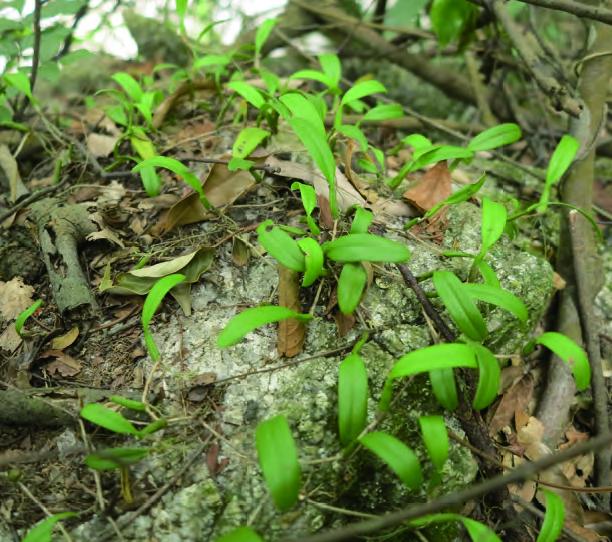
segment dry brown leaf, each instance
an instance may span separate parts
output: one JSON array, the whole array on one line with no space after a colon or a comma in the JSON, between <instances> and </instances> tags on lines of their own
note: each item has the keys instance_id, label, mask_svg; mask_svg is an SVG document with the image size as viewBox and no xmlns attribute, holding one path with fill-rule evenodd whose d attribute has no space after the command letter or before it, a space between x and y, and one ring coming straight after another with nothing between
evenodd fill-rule
<instances>
[{"instance_id":1,"label":"dry brown leaf","mask_svg":"<svg viewBox=\"0 0 612 542\"><path fill-rule=\"evenodd\" d=\"M541 421L531 415L527 424L517 431L517 441L525 449L525 454L530 460L534 461L546 455L551 453L550 448L542 441L544 433L544 427Z\"/></svg>"},{"instance_id":2,"label":"dry brown leaf","mask_svg":"<svg viewBox=\"0 0 612 542\"><path fill-rule=\"evenodd\" d=\"M232 260L234 264L240 267L247 265L250 257L250 249L246 243L238 236L233 237L232 256Z\"/></svg>"},{"instance_id":3,"label":"dry brown leaf","mask_svg":"<svg viewBox=\"0 0 612 542\"><path fill-rule=\"evenodd\" d=\"M8 182L9 188L9 198L12 203L16 202L18 198L29 193L28 189L24 185L19 174L18 165L8 146L4 144L0 144L0 169Z\"/></svg>"},{"instance_id":4,"label":"dry brown leaf","mask_svg":"<svg viewBox=\"0 0 612 542\"><path fill-rule=\"evenodd\" d=\"M109 156L113 151L118 140L118 136L112 136L95 133L89 133L86 139L87 149L96 158Z\"/></svg>"},{"instance_id":5,"label":"dry brown leaf","mask_svg":"<svg viewBox=\"0 0 612 542\"><path fill-rule=\"evenodd\" d=\"M451 175L448 169L446 161L441 161L431 168L412 186L403 194L404 198L422 212L428 211L436 205L447 198L452 194L451 179Z\"/></svg>"},{"instance_id":6,"label":"dry brown leaf","mask_svg":"<svg viewBox=\"0 0 612 542\"><path fill-rule=\"evenodd\" d=\"M255 178L247 171L241 170L231 172L224 164L214 164L203 184L203 191L212 206L219 207L231 204L239 197L252 188L255 184ZM158 223L153 226L152 231L153 235L160 235L169 231L178 226L200 222L212 216L211 212L205 209L197 193L193 192L185 196L164 213Z\"/></svg>"},{"instance_id":7,"label":"dry brown leaf","mask_svg":"<svg viewBox=\"0 0 612 542\"><path fill-rule=\"evenodd\" d=\"M62 335L54 338L51 343L51 350L56 350L60 351L63 350L69 346L74 343L74 342L79 335L79 329L77 325L74 325L71 329Z\"/></svg>"},{"instance_id":8,"label":"dry brown leaf","mask_svg":"<svg viewBox=\"0 0 612 542\"><path fill-rule=\"evenodd\" d=\"M301 352L305 338L305 327L304 323L296 319L291 318L279 321L277 341L277 350L279 354L288 357L293 357ZM299 298L300 285L298 273L279 264L279 305L290 309L297 312L301 312L301 306Z\"/></svg>"},{"instance_id":9,"label":"dry brown leaf","mask_svg":"<svg viewBox=\"0 0 612 542\"><path fill-rule=\"evenodd\" d=\"M492 436L504 427L510 425L517 411L528 411L527 407L531 399L534 387L533 379L530 375L526 375L504 393L496 408L494 413L489 423L489 431Z\"/></svg>"},{"instance_id":10,"label":"dry brown leaf","mask_svg":"<svg viewBox=\"0 0 612 542\"><path fill-rule=\"evenodd\" d=\"M82 367L79 361L60 350L48 350L40 354L41 359L42 358L52 357L56 359L43 367L50 375L57 373L65 377L74 376L80 372Z\"/></svg>"},{"instance_id":11,"label":"dry brown leaf","mask_svg":"<svg viewBox=\"0 0 612 542\"><path fill-rule=\"evenodd\" d=\"M354 326L356 322L355 318L352 314L348 315L343 314L339 311L334 311L333 317L337 327L338 335L343 338Z\"/></svg>"},{"instance_id":12,"label":"dry brown leaf","mask_svg":"<svg viewBox=\"0 0 612 542\"><path fill-rule=\"evenodd\" d=\"M33 287L24 283L22 277L15 277L7 282L0 281L0 315L4 321L13 321L19 314L33 303L33 297L34 291Z\"/></svg>"}]
</instances>

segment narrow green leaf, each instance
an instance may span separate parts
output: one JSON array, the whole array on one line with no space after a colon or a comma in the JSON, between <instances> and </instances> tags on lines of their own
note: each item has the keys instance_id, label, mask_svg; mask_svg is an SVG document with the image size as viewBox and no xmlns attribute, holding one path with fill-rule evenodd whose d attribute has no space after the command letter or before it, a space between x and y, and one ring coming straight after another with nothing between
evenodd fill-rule
<instances>
[{"instance_id":1,"label":"narrow green leaf","mask_svg":"<svg viewBox=\"0 0 612 542\"><path fill-rule=\"evenodd\" d=\"M470 297L475 300L483 301L494 305L504 309L511 313L522 322L525 323L528 318L528 311L522 300L510 292L504 289L486 284L468 283L462 285L462 291Z\"/></svg>"},{"instance_id":2,"label":"narrow green leaf","mask_svg":"<svg viewBox=\"0 0 612 542\"><path fill-rule=\"evenodd\" d=\"M504 123L485 130L473 138L468 144L468 148L474 152L490 150L516 142L521 138L522 134L520 127L513 123Z\"/></svg>"},{"instance_id":3,"label":"narrow green leaf","mask_svg":"<svg viewBox=\"0 0 612 542\"><path fill-rule=\"evenodd\" d=\"M279 415L258 424L256 431L256 445L259 462L263 475L276 507L281 511L285 511L289 509L297 502L300 485L301 470L299 464L296 446L287 421L284 415Z\"/></svg>"},{"instance_id":4,"label":"narrow green leaf","mask_svg":"<svg viewBox=\"0 0 612 542\"><path fill-rule=\"evenodd\" d=\"M118 405L132 410L141 411L146 411L146 407L145 403L120 396L113 395L109 397L110 401Z\"/></svg>"},{"instance_id":5,"label":"narrow green leaf","mask_svg":"<svg viewBox=\"0 0 612 542\"><path fill-rule=\"evenodd\" d=\"M112 75L112 79L119 84L132 101L132 102L136 103L140 102L143 95L143 91L140 85L132 76L127 73L123 72L118 72Z\"/></svg>"},{"instance_id":6,"label":"narrow green leaf","mask_svg":"<svg viewBox=\"0 0 612 542\"><path fill-rule=\"evenodd\" d=\"M81 417L110 431L120 434L138 435L138 431L131 422L118 412L110 409L99 403L89 403L82 408L80 412Z\"/></svg>"},{"instance_id":7,"label":"narrow green leaf","mask_svg":"<svg viewBox=\"0 0 612 542\"><path fill-rule=\"evenodd\" d=\"M417 159L413 163L409 169L408 173L423 168L427 165L437 163L443 160L460 159L469 158L473 157L474 152L472 150L461 147L446 145L439 145L425 152Z\"/></svg>"},{"instance_id":8,"label":"narrow green leaf","mask_svg":"<svg viewBox=\"0 0 612 542\"><path fill-rule=\"evenodd\" d=\"M557 356L570 365L576 383L577 389L581 391L589 387L591 376L591 371L589 361L584 350L568 337L558 332L547 332L536 338L536 343L543 345L555 353Z\"/></svg>"},{"instance_id":9,"label":"narrow green leaf","mask_svg":"<svg viewBox=\"0 0 612 542\"><path fill-rule=\"evenodd\" d=\"M419 461L414 451L398 439L389 434L381 432L372 432L360 437L359 442L385 462L397 475L406 486L412 489L416 489L423 483L423 478Z\"/></svg>"},{"instance_id":10,"label":"narrow green leaf","mask_svg":"<svg viewBox=\"0 0 612 542\"><path fill-rule=\"evenodd\" d=\"M196 59L193 64L193 68L196 70L212 66L225 66L231 62L231 57L228 55L206 55Z\"/></svg>"},{"instance_id":11,"label":"narrow green leaf","mask_svg":"<svg viewBox=\"0 0 612 542\"><path fill-rule=\"evenodd\" d=\"M476 521L454 513L441 513L424 516L415 520L410 520L410 525L416 528L422 528L433 523L441 523L458 521L464 525L469 535L472 542L501 542L501 540L488 526Z\"/></svg>"},{"instance_id":12,"label":"narrow green leaf","mask_svg":"<svg viewBox=\"0 0 612 542\"><path fill-rule=\"evenodd\" d=\"M226 87L234 91L247 101L249 103L258 109L262 107L265 103L265 99L261 92L258 89L247 83L242 81L233 81L226 84Z\"/></svg>"},{"instance_id":13,"label":"narrow green leaf","mask_svg":"<svg viewBox=\"0 0 612 542\"><path fill-rule=\"evenodd\" d=\"M308 99L303 95L297 92L289 92L280 97L280 101L289 111L292 117L305 119L310 123L312 128L316 131L318 138L326 139L326 133L322 118L319 111L312 101Z\"/></svg>"},{"instance_id":14,"label":"narrow green leaf","mask_svg":"<svg viewBox=\"0 0 612 542\"><path fill-rule=\"evenodd\" d=\"M324 254L320 245L313 239L308 237L298 240L298 245L304 254L305 262L305 270L302 283L302 287L310 287L319 277L325 273L323 266L324 262Z\"/></svg>"},{"instance_id":15,"label":"narrow green leaf","mask_svg":"<svg viewBox=\"0 0 612 542\"><path fill-rule=\"evenodd\" d=\"M145 168L150 166L155 167L161 167L170 170L178 176L198 193L200 199L205 208L210 209L211 205L205 195L200 181L189 169L189 168L176 159L163 156L156 156L144 160L132 168L132 172L138 172Z\"/></svg>"},{"instance_id":16,"label":"narrow green leaf","mask_svg":"<svg viewBox=\"0 0 612 542\"><path fill-rule=\"evenodd\" d=\"M415 151L417 150L421 151L425 149L428 149L433 146L432 142L426 137L421 134L416 133L405 137L401 140L404 145L411 146Z\"/></svg>"},{"instance_id":17,"label":"narrow green leaf","mask_svg":"<svg viewBox=\"0 0 612 542\"><path fill-rule=\"evenodd\" d=\"M308 69L304 69L296 72L291 75L290 79L308 79L313 80L319 82L323 84L329 88L333 87L333 83L325 73L319 71Z\"/></svg>"},{"instance_id":18,"label":"narrow green leaf","mask_svg":"<svg viewBox=\"0 0 612 542\"><path fill-rule=\"evenodd\" d=\"M150 448L136 448L120 447L98 450L90 454L85 457L85 462L88 467L100 471L111 470L129 466L137 463L150 453Z\"/></svg>"},{"instance_id":19,"label":"narrow green leaf","mask_svg":"<svg viewBox=\"0 0 612 542\"><path fill-rule=\"evenodd\" d=\"M146 192L149 197L154 197L160 194L162 182L154 167L152 166L145 166L140 169L139 173L141 180L141 182Z\"/></svg>"},{"instance_id":20,"label":"narrow green leaf","mask_svg":"<svg viewBox=\"0 0 612 542\"><path fill-rule=\"evenodd\" d=\"M271 219L261 223L257 229L259 243L265 248L268 253L284 266L295 271L302 272L305 270L305 261L304 256L297 242L284 230L273 225Z\"/></svg>"},{"instance_id":21,"label":"narrow green leaf","mask_svg":"<svg viewBox=\"0 0 612 542\"><path fill-rule=\"evenodd\" d=\"M375 121L384 121L403 117L404 113L402 107L398 104L381 104L372 108L365 113L360 122Z\"/></svg>"},{"instance_id":22,"label":"narrow green leaf","mask_svg":"<svg viewBox=\"0 0 612 542\"><path fill-rule=\"evenodd\" d=\"M458 40L478 12L478 8L470 4L465 0L434 0L430 9L430 17L433 30L438 38L439 46L444 47L452 41Z\"/></svg>"},{"instance_id":23,"label":"narrow green leaf","mask_svg":"<svg viewBox=\"0 0 612 542\"><path fill-rule=\"evenodd\" d=\"M429 374L430 381L433 393L440 405L446 409L452 411L456 409L458 405L458 396L454 371L452 368L444 368L430 371Z\"/></svg>"},{"instance_id":24,"label":"narrow green leaf","mask_svg":"<svg viewBox=\"0 0 612 542\"><path fill-rule=\"evenodd\" d=\"M336 54L320 54L319 57L319 61L321 65L323 71L331 84L328 86L333 87L337 87L340 81L341 75L341 64L339 59Z\"/></svg>"},{"instance_id":25,"label":"narrow green leaf","mask_svg":"<svg viewBox=\"0 0 612 542\"><path fill-rule=\"evenodd\" d=\"M217 341L217 345L221 348L229 347L237 343L246 335L255 329L264 325L286 319L293 318L303 321L307 321L313 318L309 315L296 312L282 306L260 306L244 310L230 320L218 337Z\"/></svg>"},{"instance_id":26,"label":"narrow green leaf","mask_svg":"<svg viewBox=\"0 0 612 542\"><path fill-rule=\"evenodd\" d=\"M351 87L342 97L340 106L343 106L370 95L378 93L386 93L387 91L383 84L376 80L366 80L358 83Z\"/></svg>"},{"instance_id":27,"label":"narrow green leaf","mask_svg":"<svg viewBox=\"0 0 612 542\"><path fill-rule=\"evenodd\" d=\"M446 205L450 205L460 203L466 201L476 194L482 187L486 179L486 175L483 174L476 183L469 184L463 187L443 201L437 204L424 215L424 219L434 215L439 209Z\"/></svg>"},{"instance_id":28,"label":"narrow green leaf","mask_svg":"<svg viewBox=\"0 0 612 542\"><path fill-rule=\"evenodd\" d=\"M368 386L367 371L363 359L357 354L353 353L344 359L340 365L339 370L338 393L338 421L340 441L343 446L347 446L356 439L365 427L367 414Z\"/></svg>"},{"instance_id":29,"label":"narrow green leaf","mask_svg":"<svg viewBox=\"0 0 612 542\"><path fill-rule=\"evenodd\" d=\"M436 470L439 472L443 469L444 465L448 458L449 450L449 441L447 429L443 417L438 415L430 415L428 416L420 416L419 421L422 437L431 460Z\"/></svg>"},{"instance_id":30,"label":"narrow green leaf","mask_svg":"<svg viewBox=\"0 0 612 542\"><path fill-rule=\"evenodd\" d=\"M258 28L256 33L255 42L255 52L256 56L260 55L262 48L265 43L270 35L274 27L279 21L275 18L271 18L265 20Z\"/></svg>"},{"instance_id":31,"label":"narrow green leaf","mask_svg":"<svg viewBox=\"0 0 612 542\"><path fill-rule=\"evenodd\" d=\"M362 152L366 152L369 146L368 141L365 135L357 126L342 124L336 127L336 131L351 139L353 139L359 143L361 153Z\"/></svg>"},{"instance_id":32,"label":"narrow green leaf","mask_svg":"<svg viewBox=\"0 0 612 542\"><path fill-rule=\"evenodd\" d=\"M317 205L317 199L316 192L312 186L295 181L291 186L291 190L300 190L300 197L305 211L308 217L312 214Z\"/></svg>"},{"instance_id":33,"label":"narrow green leaf","mask_svg":"<svg viewBox=\"0 0 612 542\"><path fill-rule=\"evenodd\" d=\"M498 361L488 348L476 343L469 344L474 350L478 364L479 376L477 387L472 405L475 410L482 410L491 404L497 397L500 385L501 371Z\"/></svg>"},{"instance_id":34,"label":"narrow green leaf","mask_svg":"<svg viewBox=\"0 0 612 542\"><path fill-rule=\"evenodd\" d=\"M3 78L8 85L16 89L27 97L31 102L33 99L30 83L30 81L27 75L23 72L17 72L4 74Z\"/></svg>"},{"instance_id":35,"label":"narrow green leaf","mask_svg":"<svg viewBox=\"0 0 612 542\"><path fill-rule=\"evenodd\" d=\"M263 539L254 531L248 527L240 527L218 538L216 542L263 542Z\"/></svg>"},{"instance_id":36,"label":"narrow green leaf","mask_svg":"<svg viewBox=\"0 0 612 542\"><path fill-rule=\"evenodd\" d=\"M53 529L59 521L76 516L76 513L72 512L63 512L55 514L44 519L39 522L31 529L28 532L23 539L22 542L51 542Z\"/></svg>"},{"instance_id":37,"label":"narrow green leaf","mask_svg":"<svg viewBox=\"0 0 612 542\"><path fill-rule=\"evenodd\" d=\"M499 280L495 272L492 267L488 263L482 260L476 263L476 267L480 273L483 279L485 284L497 288L501 288Z\"/></svg>"},{"instance_id":38,"label":"narrow green leaf","mask_svg":"<svg viewBox=\"0 0 612 542\"><path fill-rule=\"evenodd\" d=\"M503 234L507 218L507 212L505 206L499 203L493 201L484 196L482 203L481 238L482 245L481 254L487 252Z\"/></svg>"},{"instance_id":39,"label":"narrow green leaf","mask_svg":"<svg viewBox=\"0 0 612 542\"><path fill-rule=\"evenodd\" d=\"M256 127L246 127L239 133L233 145L232 152L233 157L242 159L250 155L257 147L260 143L270 135L269 131Z\"/></svg>"},{"instance_id":40,"label":"narrow green leaf","mask_svg":"<svg viewBox=\"0 0 612 542\"><path fill-rule=\"evenodd\" d=\"M342 268L338 281L337 290L337 294L338 304L342 313L347 315L352 314L357 307L360 301L367 282L367 274L363 266L359 261L354 263L345 263Z\"/></svg>"},{"instance_id":41,"label":"narrow green leaf","mask_svg":"<svg viewBox=\"0 0 612 542\"><path fill-rule=\"evenodd\" d=\"M143 328L145 344L151 358L155 361L160 360L160 353L153 339L150 329L150 323L155 313L159 307L163 299L171 289L185 280L185 275L177 273L165 276L157 280L148 293L143 306L141 318Z\"/></svg>"},{"instance_id":42,"label":"narrow green leaf","mask_svg":"<svg viewBox=\"0 0 612 542\"><path fill-rule=\"evenodd\" d=\"M477 364L474 352L468 345L459 343L449 343L430 346L404 355L394 364L388 375L380 400L379 409L384 411L388 410L391 398L393 381L398 378L410 376L439 369L465 367L477 369Z\"/></svg>"},{"instance_id":43,"label":"narrow green leaf","mask_svg":"<svg viewBox=\"0 0 612 542\"><path fill-rule=\"evenodd\" d=\"M579 141L573 137L567 134L562 136L549 162L546 175L546 185L553 185L558 182L570 166L574 159L580 147Z\"/></svg>"},{"instance_id":44,"label":"narrow green leaf","mask_svg":"<svg viewBox=\"0 0 612 542\"><path fill-rule=\"evenodd\" d=\"M559 495L549 490L542 490L545 496L546 506L546 510L541 529L536 542L555 542L559 537L564 526L565 512L563 501Z\"/></svg>"},{"instance_id":45,"label":"narrow green leaf","mask_svg":"<svg viewBox=\"0 0 612 542\"><path fill-rule=\"evenodd\" d=\"M43 304L43 300L38 300L33 303L27 308L18 315L15 321L15 329L17 333L21 336L22 331L24 326L26 322Z\"/></svg>"},{"instance_id":46,"label":"narrow green leaf","mask_svg":"<svg viewBox=\"0 0 612 542\"><path fill-rule=\"evenodd\" d=\"M461 332L474 341L481 342L486 338L487 334L486 324L482 316L473 300L463 288L464 284L451 271L435 271L433 275L433 281L437 292L447 309L451 317Z\"/></svg>"},{"instance_id":47,"label":"narrow green leaf","mask_svg":"<svg viewBox=\"0 0 612 542\"><path fill-rule=\"evenodd\" d=\"M410 253L407 247L401 243L380 236L364 233L359 234L351 234L343 236L333 241L328 242L323 245L323 250L328 258L335 261L348 262L368 261L373 262L402 262L407 261L410 257Z\"/></svg>"},{"instance_id":48,"label":"narrow green leaf","mask_svg":"<svg viewBox=\"0 0 612 542\"><path fill-rule=\"evenodd\" d=\"M352 220L350 234L367 234L370 225L373 219L373 213L360 206L358 206L355 211L355 214Z\"/></svg>"}]
</instances>

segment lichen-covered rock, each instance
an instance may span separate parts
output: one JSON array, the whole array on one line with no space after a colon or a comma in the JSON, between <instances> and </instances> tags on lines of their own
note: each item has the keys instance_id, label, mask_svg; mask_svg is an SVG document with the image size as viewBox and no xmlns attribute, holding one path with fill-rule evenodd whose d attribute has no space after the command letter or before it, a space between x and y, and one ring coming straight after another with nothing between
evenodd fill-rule
<instances>
[{"instance_id":1,"label":"lichen-covered rock","mask_svg":"<svg viewBox=\"0 0 612 542\"><path fill-rule=\"evenodd\" d=\"M155 338L162 352L163 383L168 397L178 399L178 393L197 374L214 372L221 382L213 390L218 418L210 422L218 448L218 472L210 473L203 460L189 471L190 481L175 493L170 492L145 516L140 517L122 532L131 541L185 542L211 540L241 525L249 524L269 541L299 536L346 523L351 518L328 507L378 514L467 486L476 476L477 466L469 451L453 442L441 484L431 483L431 467L419 432L418 417L424 414L441 413L425 376L399 382L390 415L376 422L376 405L388 371L401 355L433 343L416 297L392 266L377 274L362 302L357 327L340 339L333 319L324 316L324 306L320 302L316 317L309 325L303 353L289 363L276 355L276 331L272 326L260 327L235 346L221 351L216 345L217 334L242 307L274 302L278 279L276 263L268 256L254 258L247 268L235 267L225 246L202 283L193 288L193 314L189 319L176 314L170 321L155 328ZM379 430L388 431L413 448L420 459L427 482L415 492L408 489L378 459L362 449L343 458L337 435L337 367L365 326L371 335L360 352L368 369L370 396L367 420ZM258 467L253 434L258 423L279 413L287 416L303 467L301 500L290 512L278 513L272 504ZM442 268L452 269L464 279L472 261L466 258L444 258L441 251L457 247L476 255L480 244L480 208L468 203L450 209L443 247L394 236L409 245L413 254L409 265L417 276ZM529 308L532 324L539 318L549 298L551 269L541 258L517 251L509 240L502 240L487 258L504 286L523 299ZM514 352L528 334L511 315L497 309L487 311L492 344L504 353ZM153 455L135 470L159 485L167 479L169 469L181 463L189 452L166 446L167 452ZM454 528L438 528L433 540L450 540L456 535ZM461 427L452 416L445 417L450 428L461 435ZM393 540L411 540L411 535L402 531ZM430 279L421 283L426 290L433 290ZM88 526L78 529L85 540ZM337 350L347 344L345 352Z\"/></svg>"}]
</instances>

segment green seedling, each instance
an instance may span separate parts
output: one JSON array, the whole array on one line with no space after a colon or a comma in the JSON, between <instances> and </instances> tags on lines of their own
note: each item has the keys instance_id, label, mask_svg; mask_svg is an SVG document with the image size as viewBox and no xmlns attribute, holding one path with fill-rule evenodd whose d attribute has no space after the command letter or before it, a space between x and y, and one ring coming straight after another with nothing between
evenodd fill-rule
<instances>
[{"instance_id":1,"label":"green seedling","mask_svg":"<svg viewBox=\"0 0 612 542\"><path fill-rule=\"evenodd\" d=\"M153 111L156 105L161 101L162 97L160 92L144 91L138 82L130 75L124 72L117 72L111 77L122 89L129 98L129 102L121 101L122 105L135 108L142 116L148 126L152 126L153 115Z\"/></svg>"},{"instance_id":2,"label":"green seedling","mask_svg":"<svg viewBox=\"0 0 612 542\"><path fill-rule=\"evenodd\" d=\"M367 372L364 361L359 354L352 353L342 361L339 367L338 386L338 424L340 441L341 445L345 447L351 444L365 428L367 415L368 383Z\"/></svg>"},{"instance_id":3,"label":"green seedling","mask_svg":"<svg viewBox=\"0 0 612 542\"><path fill-rule=\"evenodd\" d=\"M274 323L283 320L293 318L303 321L311 320L312 316L296 312L283 306L261 306L245 310L231 319L219 335L217 341L217 345L221 348L229 347L237 343L249 333L257 328L270 323Z\"/></svg>"},{"instance_id":4,"label":"green seedling","mask_svg":"<svg viewBox=\"0 0 612 542\"><path fill-rule=\"evenodd\" d=\"M256 431L256 445L259 462L263 475L276 507L281 511L286 511L293 507L297 501L301 482L301 468L298 460L297 449L286 418L281 414L258 424Z\"/></svg>"},{"instance_id":5,"label":"green seedling","mask_svg":"<svg viewBox=\"0 0 612 542\"><path fill-rule=\"evenodd\" d=\"M130 141L132 148L141 159L145 160L153 158L158 155L154 145L141 127L131 127ZM148 165L141 168L139 172L143 186L148 196L153 197L159 195L161 188L161 180L156 171L154 166Z\"/></svg>"},{"instance_id":6,"label":"green seedling","mask_svg":"<svg viewBox=\"0 0 612 542\"><path fill-rule=\"evenodd\" d=\"M142 322L145 344L152 359L157 362L160 358L160 353L154 341L150 328L150 324L153 317L160 305L163 299L171 289L184 281L186 277L182 274L177 273L160 278L153 286L145 299L142 312Z\"/></svg>"},{"instance_id":7,"label":"green seedling","mask_svg":"<svg viewBox=\"0 0 612 542\"><path fill-rule=\"evenodd\" d=\"M248 527L240 527L218 538L216 542L263 542L263 539L254 531Z\"/></svg>"},{"instance_id":8,"label":"green seedling","mask_svg":"<svg viewBox=\"0 0 612 542\"><path fill-rule=\"evenodd\" d=\"M260 70L260 64L262 48L269 37L274 28L277 24L278 20L274 18L270 18L272 19L267 19L258 27L255 38L255 68Z\"/></svg>"},{"instance_id":9,"label":"green seedling","mask_svg":"<svg viewBox=\"0 0 612 542\"><path fill-rule=\"evenodd\" d=\"M65 519L76 516L77 514L73 512L62 512L50 516L40 521L31 529L28 532L22 540L22 542L51 542L54 529L59 522Z\"/></svg>"},{"instance_id":10,"label":"green seedling","mask_svg":"<svg viewBox=\"0 0 612 542\"><path fill-rule=\"evenodd\" d=\"M280 263L289 269L299 272L305 271L305 257L297 242L285 231L278 227L273 225L271 220L267 220L260 224L257 229L259 243L266 249L266 251Z\"/></svg>"},{"instance_id":11,"label":"green seedling","mask_svg":"<svg viewBox=\"0 0 612 542\"><path fill-rule=\"evenodd\" d=\"M257 88L250 84L243 81L232 81L226 84L226 87L232 90L243 98L244 100L257 109L261 109L266 102L265 96Z\"/></svg>"},{"instance_id":12,"label":"green seedling","mask_svg":"<svg viewBox=\"0 0 612 542\"><path fill-rule=\"evenodd\" d=\"M565 510L563 501L561 497L555 493L549 490L542 490L545 496L545 503L546 511L540 532L537 538L536 542L555 542L559 537L563 529L565 516Z\"/></svg>"},{"instance_id":13,"label":"green seedling","mask_svg":"<svg viewBox=\"0 0 612 542\"><path fill-rule=\"evenodd\" d=\"M501 204L493 201L484 196L482 203L481 236L481 247L479 252L475 258L472 266L472 270L476 269L490 249L496 243L503 233L506 225L507 215L506 208Z\"/></svg>"},{"instance_id":14,"label":"green seedling","mask_svg":"<svg viewBox=\"0 0 612 542\"><path fill-rule=\"evenodd\" d=\"M43 304L43 300L37 300L28 307L18 315L15 321L15 329L18 335L22 336L23 328L26 322Z\"/></svg>"},{"instance_id":15,"label":"green seedling","mask_svg":"<svg viewBox=\"0 0 612 542\"><path fill-rule=\"evenodd\" d=\"M419 424L423 440L429 456L437 473L441 472L448 458L449 452L449 440L445 422L443 417L438 415L419 416Z\"/></svg>"},{"instance_id":16,"label":"green seedling","mask_svg":"<svg viewBox=\"0 0 612 542\"><path fill-rule=\"evenodd\" d=\"M412 489L416 489L421 486L423 479L420 463L414 451L397 438L384 432L371 432L359 438L359 443L376 455L389 466L406 486Z\"/></svg>"},{"instance_id":17,"label":"green seedling","mask_svg":"<svg viewBox=\"0 0 612 542\"><path fill-rule=\"evenodd\" d=\"M343 236L333 241L328 242L323 245L323 249L327 258L334 261L343 262L362 262L360 261L398 263L407 261L410 257L410 253L407 247L399 242L375 235L364 233L358 234L351 234Z\"/></svg>"},{"instance_id":18,"label":"green seedling","mask_svg":"<svg viewBox=\"0 0 612 542\"><path fill-rule=\"evenodd\" d=\"M319 60L322 70L320 71L310 69L300 70L291 75L290 79L310 79L321 83L327 87L327 91L334 95L339 95L341 91L339 86L341 77L341 64L337 55L331 54L323 54L319 56Z\"/></svg>"},{"instance_id":19,"label":"green seedling","mask_svg":"<svg viewBox=\"0 0 612 542\"><path fill-rule=\"evenodd\" d=\"M292 183L291 190L298 190L299 188L301 201L306 214L306 222L313 236L317 236L320 234L320 230L316 223L312 217L312 214L317 205L317 198L316 193L313 187L296 181Z\"/></svg>"},{"instance_id":20,"label":"green seedling","mask_svg":"<svg viewBox=\"0 0 612 542\"><path fill-rule=\"evenodd\" d=\"M541 195L540 200L535 209L537 213L542 213L546 211L548 206L552 187L558 183L569 168L574 160L580 148L580 143L573 137L569 135L564 135L559 142L552 155L547 168L544 190Z\"/></svg>"}]
</instances>

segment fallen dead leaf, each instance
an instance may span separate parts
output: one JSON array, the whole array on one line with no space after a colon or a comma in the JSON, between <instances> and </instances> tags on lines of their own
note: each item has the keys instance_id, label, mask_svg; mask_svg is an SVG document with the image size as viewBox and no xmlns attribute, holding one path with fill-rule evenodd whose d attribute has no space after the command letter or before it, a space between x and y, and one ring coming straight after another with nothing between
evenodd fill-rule
<instances>
[{"instance_id":1,"label":"fallen dead leaf","mask_svg":"<svg viewBox=\"0 0 612 542\"><path fill-rule=\"evenodd\" d=\"M526 411L532 396L534 387L533 379L530 375L526 375L506 391L499 402L489 423L489 431L492 436L504 427L510 425L517 411Z\"/></svg>"},{"instance_id":2,"label":"fallen dead leaf","mask_svg":"<svg viewBox=\"0 0 612 542\"><path fill-rule=\"evenodd\" d=\"M424 212L428 211L436 205L450 196L452 192L451 181L451 175L447 165L446 161L441 161L425 172L425 174L402 195L408 202L416 207L419 211Z\"/></svg>"},{"instance_id":3,"label":"fallen dead leaf","mask_svg":"<svg viewBox=\"0 0 612 542\"><path fill-rule=\"evenodd\" d=\"M0 281L0 315L4 321L13 321L19 314L33 303L34 288L24 283L22 277L15 277L7 282Z\"/></svg>"},{"instance_id":4,"label":"fallen dead leaf","mask_svg":"<svg viewBox=\"0 0 612 542\"><path fill-rule=\"evenodd\" d=\"M65 377L74 376L80 372L82 367L79 361L60 350L48 350L40 354L40 358L46 358L51 357L56 359L43 367L47 373L51 375L57 373Z\"/></svg>"},{"instance_id":5,"label":"fallen dead leaf","mask_svg":"<svg viewBox=\"0 0 612 542\"><path fill-rule=\"evenodd\" d=\"M293 357L301 352L305 338L305 327L304 323L296 319L291 318L279 321L277 340L277 351L282 356ZM290 309L297 312L301 312L301 306L299 298L300 286L298 273L279 264L279 305Z\"/></svg>"},{"instance_id":6,"label":"fallen dead leaf","mask_svg":"<svg viewBox=\"0 0 612 542\"><path fill-rule=\"evenodd\" d=\"M89 133L86 139L87 149L96 158L109 156L112 153L119 138L117 136L113 136L95 133Z\"/></svg>"},{"instance_id":7,"label":"fallen dead leaf","mask_svg":"<svg viewBox=\"0 0 612 542\"><path fill-rule=\"evenodd\" d=\"M4 144L0 144L0 169L2 169L4 176L8 181L9 189L9 198L12 203L16 202L18 198L29 193L29 192L23 183L20 176L17 163L8 146Z\"/></svg>"},{"instance_id":8,"label":"fallen dead leaf","mask_svg":"<svg viewBox=\"0 0 612 542\"><path fill-rule=\"evenodd\" d=\"M51 343L51 350L61 351L73 344L76 339L79 335L79 329L77 325L74 325L71 329L62 335L54 338Z\"/></svg>"}]
</instances>

